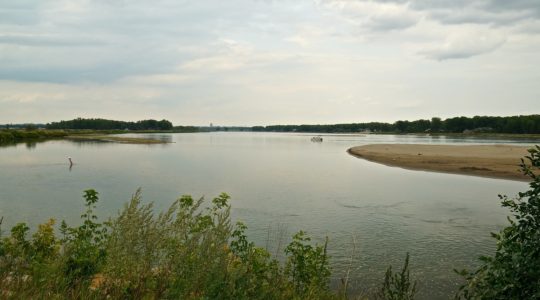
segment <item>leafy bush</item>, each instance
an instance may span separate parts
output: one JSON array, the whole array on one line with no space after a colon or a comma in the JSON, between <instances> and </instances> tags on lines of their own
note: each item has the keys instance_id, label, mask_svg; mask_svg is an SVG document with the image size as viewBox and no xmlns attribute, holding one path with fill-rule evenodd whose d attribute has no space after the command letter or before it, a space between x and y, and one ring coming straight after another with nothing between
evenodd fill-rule
<instances>
[{"instance_id":1,"label":"leafy bush","mask_svg":"<svg viewBox=\"0 0 540 300\"><path fill-rule=\"evenodd\" d=\"M510 199L506 196L500 196L503 207L509 208L514 218L507 218L510 224L499 233L491 233L497 241L497 247L494 256L481 256L482 265L475 272L469 272L465 270L459 272L468 281L460 290L457 297L468 299L540 299L540 177L537 172L540 167L540 146L535 148L529 150L530 155L526 157L526 161L522 159L521 166L522 173L531 177L530 190L518 194L517 199Z\"/></svg>"},{"instance_id":2,"label":"leafy bush","mask_svg":"<svg viewBox=\"0 0 540 300\"><path fill-rule=\"evenodd\" d=\"M326 250L327 246L327 238L324 246L313 246L309 244L310 238L305 235L305 232L301 231L293 235L293 240L285 249L285 253L290 255L288 258L285 270L285 274L290 277L297 293L304 294L308 294L312 291L327 291L330 273L328 258Z\"/></svg>"},{"instance_id":3,"label":"leafy bush","mask_svg":"<svg viewBox=\"0 0 540 300\"><path fill-rule=\"evenodd\" d=\"M70 283L80 283L80 281L90 280L93 275L97 273L105 259L106 254L105 243L107 236L107 228L102 223L96 223L97 217L93 212L98 199L98 194L94 189L84 191L85 204L86 210L81 216L83 224L78 227L73 228L69 227L63 221L60 229L63 236L62 242L63 248L63 266L65 277Z\"/></svg>"},{"instance_id":4,"label":"leafy bush","mask_svg":"<svg viewBox=\"0 0 540 300\"><path fill-rule=\"evenodd\" d=\"M58 258L59 250L59 246L58 241L55 236L53 226L55 222L52 218L46 223L39 225L37 232L33 235L31 241L27 237L29 228L25 223L20 223L12 228L10 237L5 238L0 241L0 298L12 296L16 297L17 294L21 298L28 294L36 293L36 295L45 290L47 283L43 281L43 277L49 277L52 279L55 277L53 269L54 261ZM14 291L20 291L20 293L12 292Z\"/></svg>"}]
</instances>

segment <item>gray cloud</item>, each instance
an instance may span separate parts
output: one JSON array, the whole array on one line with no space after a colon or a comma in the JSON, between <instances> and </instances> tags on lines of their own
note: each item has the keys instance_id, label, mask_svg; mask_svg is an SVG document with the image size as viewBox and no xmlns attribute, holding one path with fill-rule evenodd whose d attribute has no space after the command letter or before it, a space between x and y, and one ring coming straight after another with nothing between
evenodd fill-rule
<instances>
[{"instance_id":1,"label":"gray cloud","mask_svg":"<svg viewBox=\"0 0 540 300\"><path fill-rule=\"evenodd\" d=\"M419 21L418 17L408 14L394 15L390 15L380 14L382 15L377 15L369 17L366 23L367 27L374 30L382 31L403 29L411 27L415 25Z\"/></svg>"},{"instance_id":2,"label":"gray cloud","mask_svg":"<svg viewBox=\"0 0 540 300\"><path fill-rule=\"evenodd\" d=\"M458 35L448 37L445 42L428 48L419 53L428 58L441 61L451 59L462 59L471 57L491 52L502 46L506 41L505 36L486 31L467 31L467 32L456 34Z\"/></svg>"},{"instance_id":3,"label":"gray cloud","mask_svg":"<svg viewBox=\"0 0 540 300\"><path fill-rule=\"evenodd\" d=\"M505 25L514 24L527 19L540 19L540 6L537 0L517 0L513 1L503 0L377 0L373 1L359 0L346 1L342 0L322 0L322 3L348 3L348 5L355 5L369 3L378 3L382 5L399 5L408 8L410 11L424 14L431 19L438 22L446 24L484 24ZM392 24L393 20L387 20ZM394 29L390 25L389 28Z\"/></svg>"},{"instance_id":4,"label":"gray cloud","mask_svg":"<svg viewBox=\"0 0 540 300\"><path fill-rule=\"evenodd\" d=\"M507 25L511 25L530 18L535 14L530 11L511 11L493 12L476 9L465 9L460 11L452 10L435 10L431 12L431 17L439 22L447 24L490 24L502 26Z\"/></svg>"},{"instance_id":5,"label":"gray cloud","mask_svg":"<svg viewBox=\"0 0 540 300\"><path fill-rule=\"evenodd\" d=\"M27 11L39 16L39 22L22 27L11 24L5 25L0 36L0 46L7 45L0 52L4 56L0 71L0 78L29 81L70 82L84 81L108 82L135 75L159 74L172 70L190 60L214 55L223 50L215 43L222 38L235 37L262 39L270 30L279 33L280 19L288 7L278 9L277 19L270 16L273 4L269 3L231 0L226 3L219 1L198 2L156 1L151 5L145 1L45 1L40 5L32 5L32 1L16 5L8 5L0 4L0 10L12 15L12 11Z\"/></svg>"},{"instance_id":6,"label":"gray cloud","mask_svg":"<svg viewBox=\"0 0 540 300\"><path fill-rule=\"evenodd\" d=\"M451 59L461 59L468 58L479 55L491 52L501 46L505 42L501 42L489 44L477 45L473 46L467 45L452 45L444 46L428 50L425 50L419 53L429 58L440 61Z\"/></svg>"},{"instance_id":7,"label":"gray cloud","mask_svg":"<svg viewBox=\"0 0 540 300\"><path fill-rule=\"evenodd\" d=\"M491 94L470 84L504 87L530 107L535 107L538 96L534 91L540 75L534 66L540 61L540 25L537 1L393 0L382 1L332 0L301 1L211 0L192 1L160 0L149 2L145 0L22 0L0 2L0 103L0 123L47 116L46 121L82 115L124 118L150 117L147 113L151 112L179 123L207 124L209 120L223 124L256 124L289 122L320 123L424 117L443 110L450 114L460 112L449 105L448 89L462 91L463 106L483 98L471 114L486 106L509 115L508 97L500 92ZM413 110L402 110L404 103L423 103ZM511 82L508 73L516 77Z\"/></svg>"},{"instance_id":8,"label":"gray cloud","mask_svg":"<svg viewBox=\"0 0 540 300\"><path fill-rule=\"evenodd\" d=\"M39 17L35 11L15 10L6 9L2 9L0 12L0 24L19 25L28 25L37 24L39 21Z\"/></svg>"},{"instance_id":9,"label":"gray cloud","mask_svg":"<svg viewBox=\"0 0 540 300\"><path fill-rule=\"evenodd\" d=\"M57 36L51 35L18 35L16 34L12 35L0 34L0 44L6 44L26 46L45 47L67 47L90 46L98 46L102 47L107 45L107 41L101 40L99 38L93 37L70 36L64 35Z\"/></svg>"},{"instance_id":10,"label":"gray cloud","mask_svg":"<svg viewBox=\"0 0 540 300\"><path fill-rule=\"evenodd\" d=\"M540 6L537 0L517 0L513 1L499 0L485 0L465 1L461 0L453 1L452 0L444 1L411 0L411 8L426 12L433 19L442 23L453 24L464 24L466 23L479 24L510 25L521 21L533 18L534 19L540 18Z\"/></svg>"},{"instance_id":11,"label":"gray cloud","mask_svg":"<svg viewBox=\"0 0 540 300\"><path fill-rule=\"evenodd\" d=\"M389 2L384 1L380 2L368 1L327 0L323 0L318 2L321 7L337 11L341 13L354 24L364 30L381 31L402 30L414 26L421 19L421 15L414 11L409 9L406 3Z\"/></svg>"},{"instance_id":12,"label":"gray cloud","mask_svg":"<svg viewBox=\"0 0 540 300\"><path fill-rule=\"evenodd\" d=\"M505 11L509 10L530 11L535 12L536 18L540 18L540 7L538 1L534 0L515 0L511 1L501 0L490 0L485 3L485 7L493 11Z\"/></svg>"}]
</instances>

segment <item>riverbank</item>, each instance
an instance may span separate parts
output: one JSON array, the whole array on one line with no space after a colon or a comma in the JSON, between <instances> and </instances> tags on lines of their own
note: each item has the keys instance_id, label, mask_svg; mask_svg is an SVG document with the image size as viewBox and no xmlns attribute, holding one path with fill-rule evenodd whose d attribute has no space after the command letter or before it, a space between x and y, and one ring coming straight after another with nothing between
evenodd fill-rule
<instances>
[{"instance_id":1,"label":"riverbank","mask_svg":"<svg viewBox=\"0 0 540 300\"><path fill-rule=\"evenodd\" d=\"M131 137L123 137L118 135L129 133L172 133L177 131L157 131L147 130L135 131L113 130L0 130L0 145L21 143L22 142L34 142L55 139L65 139L83 141L98 141L124 143L135 144L162 144L167 142L161 140L145 138Z\"/></svg>"},{"instance_id":2,"label":"riverbank","mask_svg":"<svg viewBox=\"0 0 540 300\"><path fill-rule=\"evenodd\" d=\"M459 174L515 180L527 180L527 178L518 171L520 159L528 155L527 146L493 145L432 145L410 144L375 144L348 148L348 153L360 158L390 166L399 167L407 169Z\"/></svg>"},{"instance_id":3,"label":"riverbank","mask_svg":"<svg viewBox=\"0 0 540 300\"><path fill-rule=\"evenodd\" d=\"M31 140L46 139L56 139L65 137L68 133L64 131L60 130L0 130L0 144L5 143L11 143Z\"/></svg>"}]
</instances>

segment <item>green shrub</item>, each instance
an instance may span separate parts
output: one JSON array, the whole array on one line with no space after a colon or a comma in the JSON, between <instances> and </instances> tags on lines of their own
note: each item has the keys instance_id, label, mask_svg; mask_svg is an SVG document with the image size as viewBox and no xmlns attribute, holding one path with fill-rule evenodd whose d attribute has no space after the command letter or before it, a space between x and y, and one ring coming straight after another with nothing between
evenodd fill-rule
<instances>
[{"instance_id":1,"label":"green shrub","mask_svg":"<svg viewBox=\"0 0 540 300\"><path fill-rule=\"evenodd\" d=\"M71 283L79 283L90 280L98 271L105 259L106 254L105 245L107 237L107 227L100 223L96 223L97 217L94 213L94 210L98 201L98 193L92 189L84 191L85 205L86 211L80 216L84 223L77 227L68 227L66 223L62 222L60 230L63 235L62 243L64 252L63 255L63 267L65 278Z\"/></svg>"},{"instance_id":2,"label":"green shrub","mask_svg":"<svg viewBox=\"0 0 540 300\"><path fill-rule=\"evenodd\" d=\"M293 235L293 240L285 249L285 253L289 255L286 263L285 274L289 276L297 293L301 295L305 295L312 292L323 292L328 290L328 284L330 273L328 258L326 250L327 246L327 238L324 246L313 246L309 244L310 238L305 235L305 232L301 231Z\"/></svg>"},{"instance_id":3,"label":"green shrub","mask_svg":"<svg viewBox=\"0 0 540 300\"><path fill-rule=\"evenodd\" d=\"M20 223L13 227L10 236L5 238L0 241L0 298L4 298L6 290L22 292L18 296L22 296L28 293L39 293L46 290L49 281L44 278L51 279L55 277L52 267L59 254L59 244L54 234L53 224L56 222L52 219L46 223L39 225L37 230L30 241L27 237L29 228L25 223Z\"/></svg>"},{"instance_id":4,"label":"green shrub","mask_svg":"<svg viewBox=\"0 0 540 300\"><path fill-rule=\"evenodd\" d=\"M232 234L232 238L230 242L230 248L233 259L228 267L229 273L232 279L228 286L224 290L226 294L226 298L233 299L277 299L285 290L289 288L277 261L271 258L269 253L265 249L255 246L253 242L249 242L245 233L246 227L243 223L238 222Z\"/></svg>"},{"instance_id":5,"label":"green shrub","mask_svg":"<svg viewBox=\"0 0 540 300\"><path fill-rule=\"evenodd\" d=\"M529 150L530 155L526 157L526 161L522 159L521 166L522 172L532 178L528 190L519 194L516 199L510 199L506 196L500 196L503 207L509 208L514 218L507 218L510 224L498 233L491 233L497 241L497 247L494 255L481 257L482 264L474 273L465 270L458 272L468 281L460 290L457 297L468 299L540 299L540 177L537 172L540 167L540 146Z\"/></svg>"}]
</instances>

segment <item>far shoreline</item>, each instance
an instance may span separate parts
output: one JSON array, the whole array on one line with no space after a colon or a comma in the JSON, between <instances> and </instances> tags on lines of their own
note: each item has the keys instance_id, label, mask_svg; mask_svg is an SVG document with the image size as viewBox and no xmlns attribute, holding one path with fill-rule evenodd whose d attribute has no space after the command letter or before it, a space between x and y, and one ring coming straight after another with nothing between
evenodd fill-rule
<instances>
[{"instance_id":1,"label":"far shoreline","mask_svg":"<svg viewBox=\"0 0 540 300\"><path fill-rule=\"evenodd\" d=\"M128 144L166 144L170 142L163 141L156 139L143 138L135 137L127 137L108 135L100 135L88 134L86 135L69 135L63 138L68 140L83 141L95 141L108 142Z\"/></svg>"},{"instance_id":2,"label":"far shoreline","mask_svg":"<svg viewBox=\"0 0 540 300\"><path fill-rule=\"evenodd\" d=\"M532 146L516 146L499 144L483 145L443 145L409 144L373 144L353 147L346 151L350 154L359 158L393 167L398 167L410 170L425 171L465 175L521 181L525 181L529 178L519 172L519 165L523 157L529 154L527 150Z\"/></svg>"}]
</instances>

